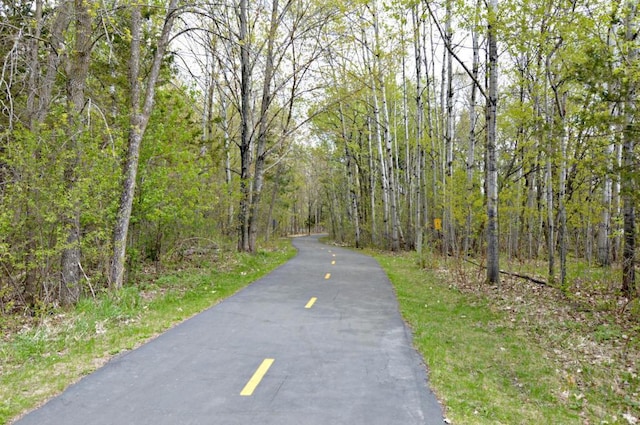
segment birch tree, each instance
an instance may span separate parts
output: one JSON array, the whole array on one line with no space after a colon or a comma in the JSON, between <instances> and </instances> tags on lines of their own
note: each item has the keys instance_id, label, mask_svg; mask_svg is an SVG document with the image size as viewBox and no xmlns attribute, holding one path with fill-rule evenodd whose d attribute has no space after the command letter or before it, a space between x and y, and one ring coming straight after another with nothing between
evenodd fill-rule
<instances>
[{"instance_id":1,"label":"birch tree","mask_svg":"<svg viewBox=\"0 0 640 425\"><path fill-rule=\"evenodd\" d=\"M499 270L498 207L498 193L496 143L496 132L498 80L497 75L498 69L497 24L498 0L490 0L488 4L488 29L487 33L488 45L488 64L487 68L488 82L486 113L487 130L486 139L486 163L487 169L486 173L487 187L487 282L494 284L499 283Z\"/></svg>"},{"instance_id":2,"label":"birch tree","mask_svg":"<svg viewBox=\"0 0 640 425\"><path fill-rule=\"evenodd\" d=\"M637 296L636 292L635 273L636 261L635 257L636 243L636 221L635 217L637 186L636 181L637 177L634 170L637 160L635 152L636 139L638 135L637 109L636 105L637 99L638 53L637 39L638 35L638 26L636 21L637 3L632 1L627 1L624 8L624 42L623 53L626 57L626 62L628 67L625 71L627 74L622 86L624 95L624 114L622 174L622 188L624 223L624 246L622 262L623 268L622 291L628 298Z\"/></svg>"},{"instance_id":3,"label":"birch tree","mask_svg":"<svg viewBox=\"0 0 640 425\"><path fill-rule=\"evenodd\" d=\"M463 255L468 257L470 248L471 230L473 214L472 207L472 196L475 160L477 116L476 107L478 87L475 83L479 79L480 55L479 36L478 32L480 8L480 1L476 2L474 18L471 31L472 45L472 53L473 57L472 61L471 76L472 82L470 91L469 108L469 127L468 146L466 164L467 202L466 224L465 231L463 249Z\"/></svg>"}]
</instances>

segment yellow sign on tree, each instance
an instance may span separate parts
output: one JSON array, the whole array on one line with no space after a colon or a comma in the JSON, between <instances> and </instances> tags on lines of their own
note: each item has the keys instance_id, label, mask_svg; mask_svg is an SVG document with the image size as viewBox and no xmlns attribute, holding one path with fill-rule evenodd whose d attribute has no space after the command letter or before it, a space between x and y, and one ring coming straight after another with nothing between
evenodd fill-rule
<instances>
[{"instance_id":1,"label":"yellow sign on tree","mask_svg":"<svg viewBox=\"0 0 640 425\"><path fill-rule=\"evenodd\" d=\"M434 221L434 229L438 231L441 231L442 229L442 219L440 218L435 218Z\"/></svg>"}]
</instances>

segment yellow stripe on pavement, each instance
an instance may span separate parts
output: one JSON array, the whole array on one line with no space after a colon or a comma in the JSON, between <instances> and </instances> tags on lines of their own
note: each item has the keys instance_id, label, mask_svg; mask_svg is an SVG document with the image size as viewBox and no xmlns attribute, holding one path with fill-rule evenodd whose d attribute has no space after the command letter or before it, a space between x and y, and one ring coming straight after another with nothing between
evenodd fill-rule
<instances>
[{"instance_id":1,"label":"yellow stripe on pavement","mask_svg":"<svg viewBox=\"0 0 640 425\"><path fill-rule=\"evenodd\" d=\"M335 265L336 261L335 260L330 263L333 265Z\"/></svg>"},{"instance_id":2,"label":"yellow stripe on pavement","mask_svg":"<svg viewBox=\"0 0 640 425\"><path fill-rule=\"evenodd\" d=\"M325 278L325 280L328 280L331 276L331 274L330 273L326 273Z\"/></svg>"},{"instance_id":3,"label":"yellow stripe on pavement","mask_svg":"<svg viewBox=\"0 0 640 425\"><path fill-rule=\"evenodd\" d=\"M316 301L317 299L317 297L312 297L305 306L306 309L310 309Z\"/></svg>"},{"instance_id":4,"label":"yellow stripe on pavement","mask_svg":"<svg viewBox=\"0 0 640 425\"><path fill-rule=\"evenodd\" d=\"M242 396L251 396L256 388L259 384L275 360L268 358L263 360L263 361L254 374L248 382L243 389L240 394Z\"/></svg>"}]
</instances>

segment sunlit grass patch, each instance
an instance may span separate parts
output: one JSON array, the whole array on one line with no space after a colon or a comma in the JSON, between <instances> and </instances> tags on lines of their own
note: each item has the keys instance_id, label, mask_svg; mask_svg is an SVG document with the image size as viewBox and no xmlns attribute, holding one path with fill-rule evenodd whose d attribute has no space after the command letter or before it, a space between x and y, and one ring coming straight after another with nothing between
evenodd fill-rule
<instances>
[{"instance_id":1,"label":"sunlit grass patch","mask_svg":"<svg viewBox=\"0 0 640 425\"><path fill-rule=\"evenodd\" d=\"M394 284L403 316L413 329L414 344L424 357L433 389L446 407L446 416L455 424L572 424L595 423L625 424L637 417L639 382L635 365L638 351L637 335L626 335L624 330L613 322L591 321L589 314L572 312L572 308L580 308L558 290L516 280L506 281L501 288L484 286L478 291L468 290L471 286L485 285L468 269L457 276L452 263L449 270L426 270L419 267L419 262L412 254L392 255L375 254ZM463 283L456 282L464 278L468 280Z\"/></svg>"}]
</instances>

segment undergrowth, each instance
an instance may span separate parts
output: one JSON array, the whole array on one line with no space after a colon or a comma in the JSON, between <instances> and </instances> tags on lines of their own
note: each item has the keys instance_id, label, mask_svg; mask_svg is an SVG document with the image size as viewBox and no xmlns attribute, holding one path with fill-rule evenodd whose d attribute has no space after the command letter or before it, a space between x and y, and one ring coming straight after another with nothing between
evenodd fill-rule
<instances>
[{"instance_id":1,"label":"undergrowth","mask_svg":"<svg viewBox=\"0 0 640 425\"><path fill-rule=\"evenodd\" d=\"M501 286L489 286L484 283L484 272L477 267L432 255L417 259L415 254L392 255L376 253L376 257L388 274L396 290L402 314L413 329L414 343L425 359L433 389L446 407L446 416L455 424L636 424L640 415L640 382L636 365L640 363L640 328L636 317L614 296L607 305L601 291L610 291L609 284L596 278L590 283L587 275L578 271L571 275L578 286L560 289L503 276Z\"/></svg>"}]
</instances>

